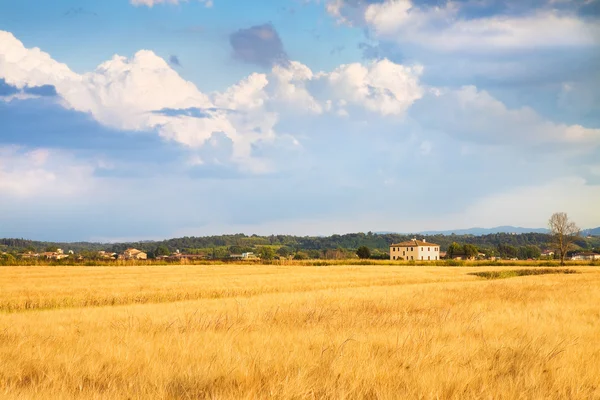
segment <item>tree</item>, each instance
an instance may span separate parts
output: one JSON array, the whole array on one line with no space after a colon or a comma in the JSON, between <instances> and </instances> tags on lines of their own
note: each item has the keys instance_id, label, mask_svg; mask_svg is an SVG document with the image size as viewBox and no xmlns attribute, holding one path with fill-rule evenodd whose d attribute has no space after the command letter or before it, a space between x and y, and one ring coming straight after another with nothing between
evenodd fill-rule
<instances>
[{"instance_id":1,"label":"tree","mask_svg":"<svg viewBox=\"0 0 600 400\"><path fill-rule=\"evenodd\" d=\"M371 253L370 249L366 246L362 246L357 249L356 253L360 259L366 259L370 258L371 254Z\"/></svg>"},{"instance_id":2,"label":"tree","mask_svg":"<svg viewBox=\"0 0 600 400\"><path fill-rule=\"evenodd\" d=\"M561 263L563 266L567 252L574 241L579 235L580 230L574 222L569 220L567 214L563 212L559 212L552 215L549 221L549 226L556 248L558 251Z\"/></svg>"},{"instance_id":3,"label":"tree","mask_svg":"<svg viewBox=\"0 0 600 400\"><path fill-rule=\"evenodd\" d=\"M275 250L271 247L267 246L263 246L258 249L258 253L261 259L266 260L272 260L275 256Z\"/></svg>"},{"instance_id":4,"label":"tree","mask_svg":"<svg viewBox=\"0 0 600 400\"><path fill-rule=\"evenodd\" d=\"M277 253L279 256L287 258L288 257L293 253L293 250L290 248L285 246L281 246L277 251Z\"/></svg>"},{"instance_id":5,"label":"tree","mask_svg":"<svg viewBox=\"0 0 600 400\"><path fill-rule=\"evenodd\" d=\"M17 264L16 263L16 260L14 256L11 254L7 254L9 253L5 254L0 254L0 265L4 265L8 266Z\"/></svg>"},{"instance_id":6,"label":"tree","mask_svg":"<svg viewBox=\"0 0 600 400\"><path fill-rule=\"evenodd\" d=\"M450 259L463 254L463 247L459 244L455 242L453 242L448 248L447 253L447 257Z\"/></svg>"},{"instance_id":7,"label":"tree","mask_svg":"<svg viewBox=\"0 0 600 400\"><path fill-rule=\"evenodd\" d=\"M159 245L154 252L155 257L165 256L169 256L170 254L169 248L166 245L162 244L163 245Z\"/></svg>"},{"instance_id":8,"label":"tree","mask_svg":"<svg viewBox=\"0 0 600 400\"><path fill-rule=\"evenodd\" d=\"M478 254L478 250L476 246L469 244L465 244L463 247L463 249L464 253L467 258L473 258L477 257Z\"/></svg>"}]
</instances>

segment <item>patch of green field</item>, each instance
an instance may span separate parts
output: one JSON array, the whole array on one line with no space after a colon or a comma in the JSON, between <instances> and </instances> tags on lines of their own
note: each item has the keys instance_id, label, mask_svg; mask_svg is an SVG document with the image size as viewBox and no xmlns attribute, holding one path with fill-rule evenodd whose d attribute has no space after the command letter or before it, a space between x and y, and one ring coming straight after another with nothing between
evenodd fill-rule
<instances>
[{"instance_id":1,"label":"patch of green field","mask_svg":"<svg viewBox=\"0 0 600 400\"><path fill-rule=\"evenodd\" d=\"M468 274L487 279L502 279L521 276L535 275L556 274L572 274L579 273L575 270L571 269L562 269L546 268L542 269L531 269L509 270L494 271L474 272Z\"/></svg>"}]
</instances>

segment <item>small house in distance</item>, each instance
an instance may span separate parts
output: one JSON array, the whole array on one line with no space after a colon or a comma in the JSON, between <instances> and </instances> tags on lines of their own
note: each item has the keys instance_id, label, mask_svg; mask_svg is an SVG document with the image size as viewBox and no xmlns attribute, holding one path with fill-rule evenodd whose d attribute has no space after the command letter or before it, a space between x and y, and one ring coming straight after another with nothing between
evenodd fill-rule
<instances>
[{"instance_id":1,"label":"small house in distance","mask_svg":"<svg viewBox=\"0 0 600 400\"><path fill-rule=\"evenodd\" d=\"M245 252L241 254L234 254L230 255L230 258L244 260L255 260L260 258L252 252Z\"/></svg>"},{"instance_id":2,"label":"small house in distance","mask_svg":"<svg viewBox=\"0 0 600 400\"><path fill-rule=\"evenodd\" d=\"M424 240L411 239L413 240L390 245L390 260L421 260L428 261L440 259L439 244L429 243Z\"/></svg>"},{"instance_id":3,"label":"small house in distance","mask_svg":"<svg viewBox=\"0 0 600 400\"><path fill-rule=\"evenodd\" d=\"M591 252L581 252L574 254L571 258L571 260L587 260L589 261L600 260L600 254L595 253Z\"/></svg>"},{"instance_id":4,"label":"small house in distance","mask_svg":"<svg viewBox=\"0 0 600 400\"><path fill-rule=\"evenodd\" d=\"M139 250L131 248L127 249L127 251L126 249L120 258L127 260L146 260L147 258L147 254Z\"/></svg>"}]
</instances>

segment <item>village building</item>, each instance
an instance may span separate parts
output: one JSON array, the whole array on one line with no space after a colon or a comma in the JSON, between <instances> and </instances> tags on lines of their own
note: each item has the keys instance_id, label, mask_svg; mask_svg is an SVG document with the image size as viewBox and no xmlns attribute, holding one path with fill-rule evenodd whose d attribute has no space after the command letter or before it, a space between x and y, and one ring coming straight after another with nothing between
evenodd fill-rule
<instances>
[{"instance_id":1,"label":"village building","mask_svg":"<svg viewBox=\"0 0 600 400\"><path fill-rule=\"evenodd\" d=\"M69 254L64 254L64 252L62 249L58 249L54 252L45 252L40 254L40 257L43 257L47 259L58 260L64 259L69 257Z\"/></svg>"},{"instance_id":2,"label":"village building","mask_svg":"<svg viewBox=\"0 0 600 400\"><path fill-rule=\"evenodd\" d=\"M30 251L25 253L24 253L19 256L24 259L37 258L41 255L40 254Z\"/></svg>"},{"instance_id":3,"label":"village building","mask_svg":"<svg viewBox=\"0 0 600 400\"><path fill-rule=\"evenodd\" d=\"M541 252L541 257L549 258L553 258L555 253L551 250L545 250Z\"/></svg>"},{"instance_id":4,"label":"village building","mask_svg":"<svg viewBox=\"0 0 600 400\"><path fill-rule=\"evenodd\" d=\"M122 253L122 258L126 260L146 260L147 258L147 253L141 251L133 248L128 248L130 249L125 250L123 254Z\"/></svg>"},{"instance_id":5,"label":"village building","mask_svg":"<svg viewBox=\"0 0 600 400\"><path fill-rule=\"evenodd\" d=\"M589 261L600 260L600 254L596 253L588 252L580 252L582 253L577 253L572 256L570 260L584 260Z\"/></svg>"},{"instance_id":6,"label":"village building","mask_svg":"<svg viewBox=\"0 0 600 400\"><path fill-rule=\"evenodd\" d=\"M255 260L260 258L257 256L252 252L245 252L241 254L234 254L230 255L230 258L245 260Z\"/></svg>"},{"instance_id":7,"label":"village building","mask_svg":"<svg viewBox=\"0 0 600 400\"><path fill-rule=\"evenodd\" d=\"M117 257L118 256L117 253L113 253L104 251L98 251L98 257L102 259L113 259Z\"/></svg>"},{"instance_id":8,"label":"village building","mask_svg":"<svg viewBox=\"0 0 600 400\"><path fill-rule=\"evenodd\" d=\"M390 245L390 260L416 260L431 261L440 259L439 244L429 243L425 240L420 240L415 239L404 242Z\"/></svg>"}]
</instances>

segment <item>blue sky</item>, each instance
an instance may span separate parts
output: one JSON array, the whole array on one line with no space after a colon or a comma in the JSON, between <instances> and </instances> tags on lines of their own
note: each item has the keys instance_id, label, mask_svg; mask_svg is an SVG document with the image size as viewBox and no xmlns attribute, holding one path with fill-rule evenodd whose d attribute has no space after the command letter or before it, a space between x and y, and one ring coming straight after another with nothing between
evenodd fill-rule
<instances>
[{"instance_id":1,"label":"blue sky","mask_svg":"<svg viewBox=\"0 0 600 400\"><path fill-rule=\"evenodd\" d=\"M543 227L552 212L566 211L582 228L600 226L600 179L600 0L445 1L413 0L269 0L249 3L230 0L112 0L0 1L0 236L52 240L126 240L243 232L250 233L326 234L359 231L414 231L507 225Z\"/></svg>"}]
</instances>

